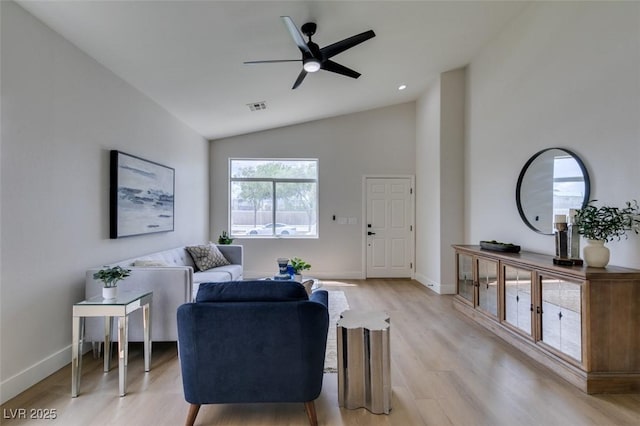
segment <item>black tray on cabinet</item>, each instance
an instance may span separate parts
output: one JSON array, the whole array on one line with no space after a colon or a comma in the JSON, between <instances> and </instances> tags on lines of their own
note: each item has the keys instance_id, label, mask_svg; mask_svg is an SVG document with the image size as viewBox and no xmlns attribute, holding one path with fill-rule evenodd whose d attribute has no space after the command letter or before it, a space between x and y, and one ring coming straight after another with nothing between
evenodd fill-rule
<instances>
[{"instance_id":1,"label":"black tray on cabinet","mask_svg":"<svg viewBox=\"0 0 640 426\"><path fill-rule=\"evenodd\" d=\"M494 251L515 253L519 253L521 248L519 245L515 245L510 243L506 243L491 241L480 241L480 246L482 249Z\"/></svg>"}]
</instances>

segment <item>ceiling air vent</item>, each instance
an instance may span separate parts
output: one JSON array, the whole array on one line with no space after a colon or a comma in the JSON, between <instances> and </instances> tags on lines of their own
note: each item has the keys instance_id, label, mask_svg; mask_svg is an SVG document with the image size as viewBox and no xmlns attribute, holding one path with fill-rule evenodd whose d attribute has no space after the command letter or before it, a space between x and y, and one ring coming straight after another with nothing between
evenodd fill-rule
<instances>
[{"instance_id":1,"label":"ceiling air vent","mask_svg":"<svg viewBox=\"0 0 640 426\"><path fill-rule=\"evenodd\" d=\"M259 101L261 102L256 102L247 104L248 108L249 106L250 111L257 111L264 110L267 108L266 103L265 101Z\"/></svg>"}]
</instances>

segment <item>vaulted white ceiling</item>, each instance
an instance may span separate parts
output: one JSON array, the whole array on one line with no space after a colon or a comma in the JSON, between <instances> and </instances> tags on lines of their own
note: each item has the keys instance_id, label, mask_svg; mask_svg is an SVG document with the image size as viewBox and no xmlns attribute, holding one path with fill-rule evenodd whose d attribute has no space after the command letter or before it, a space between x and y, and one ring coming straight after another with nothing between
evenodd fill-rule
<instances>
[{"instance_id":1,"label":"vaulted white ceiling","mask_svg":"<svg viewBox=\"0 0 640 426\"><path fill-rule=\"evenodd\" d=\"M488 41L508 25L527 6L525 1L250 1L23 1L19 4L99 62L162 106L206 138L212 139L251 132L415 100L439 73L466 65ZM318 28L313 40L322 47L369 29L375 30L376 37L338 55L331 59L363 74L358 80L324 71L309 75L298 89L290 90L302 66L298 63L244 65L243 61L269 59L299 59L300 53L280 19L282 15L290 16L299 27L306 22L317 22ZM247 104L266 101L267 110L251 112ZM399 84L407 84L407 90L398 91Z\"/></svg>"}]
</instances>

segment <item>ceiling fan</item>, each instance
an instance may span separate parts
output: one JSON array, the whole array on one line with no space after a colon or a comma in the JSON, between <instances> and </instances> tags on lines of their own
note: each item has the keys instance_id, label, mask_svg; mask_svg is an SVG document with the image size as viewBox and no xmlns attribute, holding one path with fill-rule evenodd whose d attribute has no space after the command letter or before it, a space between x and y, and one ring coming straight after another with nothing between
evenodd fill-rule
<instances>
[{"instance_id":1,"label":"ceiling fan","mask_svg":"<svg viewBox=\"0 0 640 426\"><path fill-rule=\"evenodd\" d=\"M371 38L375 37L375 33L371 30L355 35L322 48L312 41L311 37L315 34L317 27L315 23L310 22L303 25L299 31L292 19L288 16L280 16L292 37L302 54L302 59L296 59L248 61L243 64L275 63L284 62L302 62L303 68L297 78L292 88L295 89L302 83L307 74L319 71L321 69L357 79L361 74L351 69L330 60L330 58L367 40ZM308 37L308 42L304 42L303 33Z\"/></svg>"}]
</instances>

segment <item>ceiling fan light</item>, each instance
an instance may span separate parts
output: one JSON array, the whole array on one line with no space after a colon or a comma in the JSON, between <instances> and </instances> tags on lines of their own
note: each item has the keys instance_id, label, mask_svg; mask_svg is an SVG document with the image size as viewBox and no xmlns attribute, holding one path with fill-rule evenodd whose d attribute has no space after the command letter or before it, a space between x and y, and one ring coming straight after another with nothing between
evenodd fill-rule
<instances>
[{"instance_id":1,"label":"ceiling fan light","mask_svg":"<svg viewBox=\"0 0 640 426\"><path fill-rule=\"evenodd\" d=\"M309 58L304 60L303 64L303 68L306 72L311 73L316 72L321 68L321 64L320 63L317 59L313 58Z\"/></svg>"}]
</instances>

